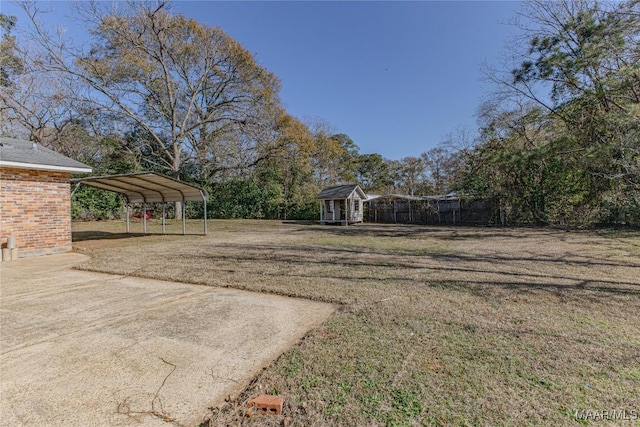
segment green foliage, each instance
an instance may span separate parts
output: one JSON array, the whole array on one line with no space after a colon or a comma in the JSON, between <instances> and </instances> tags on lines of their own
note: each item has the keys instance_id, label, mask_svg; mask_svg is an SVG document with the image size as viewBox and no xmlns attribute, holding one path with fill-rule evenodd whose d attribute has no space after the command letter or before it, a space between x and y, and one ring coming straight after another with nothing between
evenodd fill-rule
<instances>
[{"instance_id":1,"label":"green foliage","mask_svg":"<svg viewBox=\"0 0 640 427\"><path fill-rule=\"evenodd\" d=\"M485 115L488 119L482 129L480 146L476 148L466 171L465 183L478 194L498 200L510 223L579 227L601 225L639 226L638 209L640 194L640 92L640 45L637 38L640 28L639 2L602 4L564 0L557 2L533 1L527 4L527 16L540 27L530 30L528 48L521 63L512 72L512 80L503 84L512 97L486 107ZM546 96L537 93L545 88L550 90Z\"/></svg>"},{"instance_id":2,"label":"green foliage","mask_svg":"<svg viewBox=\"0 0 640 427\"><path fill-rule=\"evenodd\" d=\"M339 161L338 165L339 171L338 175L342 182L354 182L356 179L356 174L357 162L359 158L359 148L349 136L345 134L337 134L331 137L333 140L337 141L341 149L341 151L337 159Z\"/></svg>"},{"instance_id":3,"label":"green foliage","mask_svg":"<svg viewBox=\"0 0 640 427\"><path fill-rule=\"evenodd\" d=\"M22 66L21 61L16 54L16 44L15 37L10 34L15 25L17 20L15 16L7 15L0 13L0 30L2 31L2 35L0 39L0 87L6 87L11 85L10 79L12 74L21 69Z\"/></svg>"},{"instance_id":4,"label":"green foliage","mask_svg":"<svg viewBox=\"0 0 640 427\"><path fill-rule=\"evenodd\" d=\"M359 156L356 161L356 173L357 181L365 191L378 191L389 185L390 181L389 165L380 154L375 153L373 154L363 154Z\"/></svg>"},{"instance_id":5,"label":"green foliage","mask_svg":"<svg viewBox=\"0 0 640 427\"><path fill-rule=\"evenodd\" d=\"M73 196L71 204L71 211L72 219L77 221L118 219L123 217L125 212L124 207L124 201L120 195L116 193L101 190L91 187L81 185Z\"/></svg>"},{"instance_id":6,"label":"green foliage","mask_svg":"<svg viewBox=\"0 0 640 427\"><path fill-rule=\"evenodd\" d=\"M405 389L394 389L391 393L393 411L389 413L386 421L386 425L411 425L411 421L419 417L422 411L422 406L418 395L417 394Z\"/></svg>"},{"instance_id":7,"label":"green foliage","mask_svg":"<svg viewBox=\"0 0 640 427\"><path fill-rule=\"evenodd\" d=\"M314 198L316 193L293 195L290 200L283 197L283 188L279 183L272 181L259 181L249 177L238 177L222 183L214 183L209 189L210 199L208 205L209 217L218 218L274 219L312 220L317 219L317 203Z\"/></svg>"},{"instance_id":8,"label":"green foliage","mask_svg":"<svg viewBox=\"0 0 640 427\"><path fill-rule=\"evenodd\" d=\"M265 218L266 214L265 210L268 210L268 203L267 196L257 183L250 179L241 178L237 178L226 182L212 185L210 192L210 200L208 206L210 214L213 218Z\"/></svg>"}]
</instances>

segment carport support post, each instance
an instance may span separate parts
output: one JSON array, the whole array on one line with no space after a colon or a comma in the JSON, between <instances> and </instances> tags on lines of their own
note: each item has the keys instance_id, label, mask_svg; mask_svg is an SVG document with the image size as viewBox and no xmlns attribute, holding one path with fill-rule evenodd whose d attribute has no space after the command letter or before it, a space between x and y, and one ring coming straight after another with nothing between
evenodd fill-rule
<instances>
[{"instance_id":1,"label":"carport support post","mask_svg":"<svg viewBox=\"0 0 640 427\"><path fill-rule=\"evenodd\" d=\"M165 220L166 214L166 202L163 201L162 204L162 233L165 234L166 234Z\"/></svg>"},{"instance_id":2,"label":"carport support post","mask_svg":"<svg viewBox=\"0 0 640 427\"><path fill-rule=\"evenodd\" d=\"M130 231L130 206L128 202L125 207L126 213L126 232L129 233Z\"/></svg>"},{"instance_id":3,"label":"carport support post","mask_svg":"<svg viewBox=\"0 0 640 427\"><path fill-rule=\"evenodd\" d=\"M182 217L183 231L183 235L187 234L186 233L186 203L184 199L182 202Z\"/></svg>"},{"instance_id":4,"label":"carport support post","mask_svg":"<svg viewBox=\"0 0 640 427\"><path fill-rule=\"evenodd\" d=\"M207 200L205 199L203 200L204 206L204 235L206 236L208 232L207 227Z\"/></svg>"},{"instance_id":5,"label":"carport support post","mask_svg":"<svg viewBox=\"0 0 640 427\"><path fill-rule=\"evenodd\" d=\"M143 233L147 234L146 233L147 231L146 214L146 202L143 202Z\"/></svg>"}]
</instances>

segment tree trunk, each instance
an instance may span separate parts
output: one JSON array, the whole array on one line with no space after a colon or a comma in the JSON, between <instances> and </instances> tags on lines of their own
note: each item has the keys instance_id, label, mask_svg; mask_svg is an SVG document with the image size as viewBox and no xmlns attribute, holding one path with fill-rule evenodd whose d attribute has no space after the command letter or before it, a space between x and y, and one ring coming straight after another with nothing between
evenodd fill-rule
<instances>
[{"instance_id":1,"label":"tree trunk","mask_svg":"<svg viewBox=\"0 0 640 427\"><path fill-rule=\"evenodd\" d=\"M175 202L174 211L174 217L177 221L183 219L182 214L182 202L178 201L179 202ZM173 178L180 181L180 170L179 159L176 155L174 158L174 163ZM178 150L177 144L174 144L174 156Z\"/></svg>"}]
</instances>

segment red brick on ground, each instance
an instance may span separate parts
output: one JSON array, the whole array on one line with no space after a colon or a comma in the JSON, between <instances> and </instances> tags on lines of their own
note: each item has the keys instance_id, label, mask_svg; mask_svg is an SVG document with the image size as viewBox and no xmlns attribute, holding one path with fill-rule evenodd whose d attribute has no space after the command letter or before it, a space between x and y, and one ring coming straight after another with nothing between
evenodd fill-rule
<instances>
[{"instance_id":1,"label":"red brick on ground","mask_svg":"<svg viewBox=\"0 0 640 427\"><path fill-rule=\"evenodd\" d=\"M259 395L253 398L248 401L248 407L254 407L256 411L267 414L272 414L279 415L282 413L282 409L284 400L282 396L268 395Z\"/></svg>"}]
</instances>

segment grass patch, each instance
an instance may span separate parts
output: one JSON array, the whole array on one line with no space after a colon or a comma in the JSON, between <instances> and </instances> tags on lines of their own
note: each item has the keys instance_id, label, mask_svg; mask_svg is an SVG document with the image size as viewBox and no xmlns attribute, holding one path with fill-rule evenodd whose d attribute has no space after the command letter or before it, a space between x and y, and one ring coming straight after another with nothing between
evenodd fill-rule
<instances>
[{"instance_id":1,"label":"grass patch","mask_svg":"<svg viewBox=\"0 0 640 427\"><path fill-rule=\"evenodd\" d=\"M640 410L640 321L640 234L543 230L452 228L366 224L347 228L267 221L210 221L210 235L122 236L123 223L74 223L74 247L92 256L85 269L281 294L343 304L342 309L266 369L239 397L211 412L211 425L280 425L284 417L291 417L291 425L448 425L577 425L575 410ZM255 392L275 391L286 396L283 417L246 417L243 402ZM201 224L189 224L196 233Z\"/></svg>"}]
</instances>

